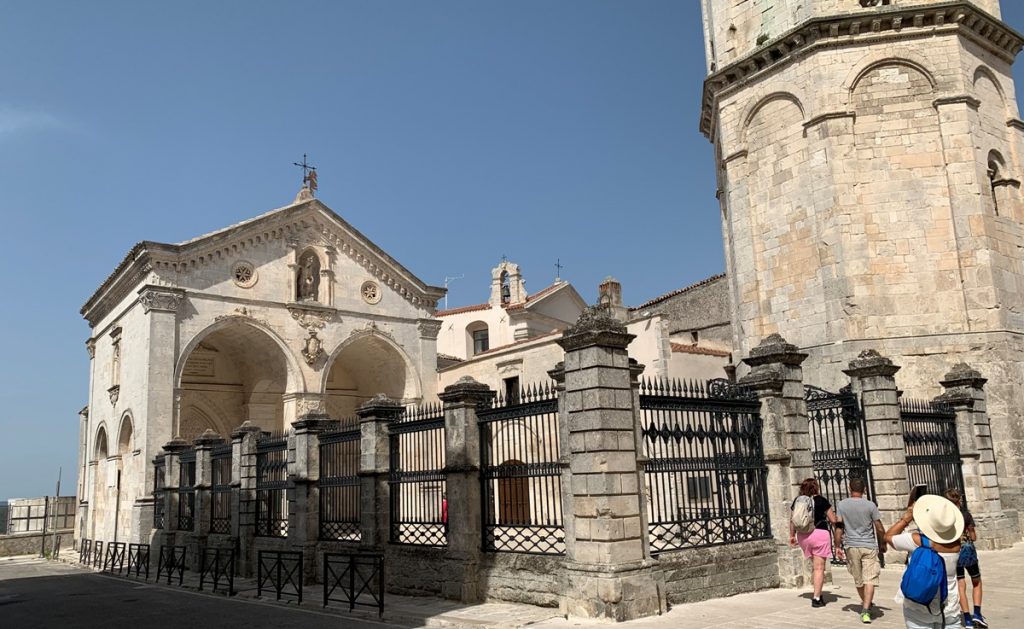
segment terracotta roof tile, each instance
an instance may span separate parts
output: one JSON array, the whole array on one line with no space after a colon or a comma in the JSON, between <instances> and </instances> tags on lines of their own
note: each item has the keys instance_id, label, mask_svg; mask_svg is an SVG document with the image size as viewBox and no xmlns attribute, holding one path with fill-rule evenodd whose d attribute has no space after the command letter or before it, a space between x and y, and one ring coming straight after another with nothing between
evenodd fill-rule
<instances>
[{"instance_id":1,"label":"terracotta roof tile","mask_svg":"<svg viewBox=\"0 0 1024 629\"><path fill-rule=\"evenodd\" d=\"M683 353L699 355L705 355L726 358L730 355L729 352L691 345L687 345L678 343L671 343L671 351L674 353Z\"/></svg>"},{"instance_id":2,"label":"terracotta roof tile","mask_svg":"<svg viewBox=\"0 0 1024 629\"><path fill-rule=\"evenodd\" d=\"M532 295L528 295L525 302L510 305L506 307L506 310L519 310L524 308L528 303L539 299L546 296L551 293L556 289L567 284L563 281L561 281L553 284Z\"/></svg>"},{"instance_id":3,"label":"terracotta roof tile","mask_svg":"<svg viewBox=\"0 0 1024 629\"><path fill-rule=\"evenodd\" d=\"M466 306L439 311L435 313L435 317L440 317L470 312L490 309L490 304L486 303L480 304Z\"/></svg>"},{"instance_id":4,"label":"terracotta roof tile","mask_svg":"<svg viewBox=\"0 0 1024 629\"><path fill-rule=\"evenodd\" d=\"M637 306L628 308L631 311L637 311L664 301L668 299L706 285L725 277L724 273L709 277L690 285L670 292L654 298Z\"/></svg>"}]
</instances>

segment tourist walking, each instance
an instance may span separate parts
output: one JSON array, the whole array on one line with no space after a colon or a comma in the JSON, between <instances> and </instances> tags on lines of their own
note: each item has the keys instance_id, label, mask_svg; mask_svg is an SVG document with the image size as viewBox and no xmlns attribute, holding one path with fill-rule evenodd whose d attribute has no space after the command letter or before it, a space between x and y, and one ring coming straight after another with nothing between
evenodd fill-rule
<instances>
[{"instance_id":1,"label":"tourist walking","mask_svg":"<svg viewBox=\"0 0 1024 629\"><path fill-rule=\"evenodd\" d=\"M911 553L896 600L902 604L907 629L962 629L958 591L956 585L956 569L960 551L960 540L964 527L964 518L959 508L944 497L925 494L911 505L901 519L886 531L885 540L893 549ZM930 562L933 558L943 569L937 576ZM912 523L916 523L919 531L911 533L903 532ZM926 586L936 577L933 596Z\"/></svg>"},{"instance_id":2,"label":"tourist walking","mask_svg":"<svg viewBox=\"0 0 1024 629\"><path fill-rule=\"evenodd\" d=\"M975 523L973 517L968 510L964 508L961 492L954 488L946 491L944 496L961 509L964 519L964 530L961 540L961 548L957 568L957 581L961 610L963 614L965 629L971 629L975 627L987 628L988 624L982 613L982 599L983 595L982 582L979 561L975 544L977 537ZM971 579L974 610L972 615L966 593L966 577L969 573Z\"/></svg>"},{"instance_id":3,"label":"tourist walking","mask_svg":"<svg viewBox=\"0 0 1024 629\"><path fill-rule=\"evenodd\" d=\"M813 575L813 597L811 603L812 607L825 607L825 602L822 597L826 560L832 556L832 536L829 526L837 521L831 504L827 499L819 495L819 485L817 480L809 478L801 483L800 494L793 502L791 506L792 515L790 523L790 545L800 547L803 551L804 557L812 559Z\"/></svg>"},{"instance_id":4,"label":"tourist walking","mask_svg":"<svg viewBox=\"0 0 1024 629\"><path fill-rule=\"evenodd\" d=\"M872 623L871 608L875 588L879 583L881 565L879 555L884 552L885 545L884 538L885 533L877 505L864 497L866 483L864 479L854 478L849 482L850 497L840 501L836 508L835 541L836 548L843 548L847 562L847 568L854 580L862 605L860 616L862 623Z\"/></svg>"}]
</instances>

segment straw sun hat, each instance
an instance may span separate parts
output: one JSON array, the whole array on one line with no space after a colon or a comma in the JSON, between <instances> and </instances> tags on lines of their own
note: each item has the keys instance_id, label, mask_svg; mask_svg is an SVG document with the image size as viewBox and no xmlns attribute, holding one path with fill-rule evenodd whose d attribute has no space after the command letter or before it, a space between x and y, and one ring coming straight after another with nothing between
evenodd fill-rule
<instances>
[{"instance_id":1,"label":"straw sun hat","mask_svg":"<svg viewBox=\"0 0 1024 629\"><path fill-rule=\"evenodd\" d=\"M913 510L914 520L922 533L927 536L929 540L945 544L950 544L961 538L964 528L964 518L959 508L944 497L933 495L923 495L914 503Z\"/></svg>"}]
</instances>

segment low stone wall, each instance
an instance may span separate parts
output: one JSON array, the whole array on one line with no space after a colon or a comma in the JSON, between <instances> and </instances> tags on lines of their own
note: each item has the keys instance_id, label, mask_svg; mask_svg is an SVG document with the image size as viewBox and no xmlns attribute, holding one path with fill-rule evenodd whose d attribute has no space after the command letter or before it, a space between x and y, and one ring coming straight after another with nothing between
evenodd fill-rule
<instances>
[{"instance_id":1,"label":"low stone wall","mask_svg":"<svg viewBox=\"0 0 1024 629\"><path fill-rule=\"evenodd\" d=\"M753 542L671 552L658 555L658 564L664 574L669 602L675 604L689 603L759 590L778 587L780 582L779 578L776 547L774 540L762 540Z\"/></svg>"},{"instance_id":2,"label":"low stone wall","mask_svg":"<svg viewBox=\"0 0 1024 629\"><path fill-rule=\"evenodd\" d=\"M0 557L23 555L39 555L42 545L43 533L24 533L11 535L0 535ZM61 549L70 548L73 544L73 531L69 530L59 533ZM51 549L54 537L54 533L46 533L46 549L48 553Z\"/></svg>"},{"instance_id":3,"label":"low stone wall","mask_svg":"<svg viewBox=\"0 0 1024 629\"><path fill-rule=\"evenodd\" d=\"M512 553L489 553L484 556L480 574L481 587L486 593L487 600L522 603L546 607L559 607L562 594L565 590L564 557L558 556L532 555Z\"/></svg>"},{"instance_id":4,"label":"low stone wall","mask_svg":"<svg viewBox=\"0 0 1024 629\"><path fill-rule=\"evenodd\" d=\"M444 590L445 582L450 580L450 567L445 559L447 549L410 546L388 545L385 550L385 567L388 592L410 596L441 596Z\"/></svg>"}]
</instances>

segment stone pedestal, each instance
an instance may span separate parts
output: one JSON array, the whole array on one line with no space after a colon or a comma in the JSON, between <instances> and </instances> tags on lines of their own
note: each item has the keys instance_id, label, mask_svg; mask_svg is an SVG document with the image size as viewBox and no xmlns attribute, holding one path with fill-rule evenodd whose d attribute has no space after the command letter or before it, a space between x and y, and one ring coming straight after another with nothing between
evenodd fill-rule
<instances>
[{"instance_id":1,"label":"stone pedestal","mask_svg":"<svg viewBox=\"0 0 1024 629\"><path fill-rule=\"evenodd\" d=\"M767 477L770 521L778 555L780 585L786 587L799 587L809 580L801 550L789 547L789 531L792 502L798 494L801 481L813 476L810 440L801 365L808 356L777 334L772 334L761 342L744 361L753 370L738 383L756 391L760 399L764 450L768 473Z\"/></svg>"},{"instance_id":2,"label":"stone pedestal","mask_svg":"<svg viewBox=\"0 0 1024 629\"><path fill-rule=\"evenodd\" d=\"M957 414L957 433L962 463L967 506L976 520L978 537L977 546L983 549L1006 548L1021 540L1021 525L1017 512L1003 508L992 439L986 405L984 386L987 381L980 373L964 363L956 364L941 382L945 392L935 400L950 405Z\"/></svg>"},{"instance_id":3,"label":"stone pedestal","mask_svg":"<svg viewBox=\"0 0 1024 629\"><path fill-rule=\"evenodd\" d=\"M361 518L360 525L360 545L363 549L382 552L389 538L390 524L390 495L388 479L390 461L389 440L389 425L401 415L403 409L398 402L380 394L365 403L356 411L360 419L360 457L359 474L361 478L360 487Z\"/></svg>"},{"instance_id":4,"label":"stone pedestal","mask_svg":"<svg viewBox=\"0 0 1024 629\"><path fill-rule=\"evenodd\" d=\"M194 517L195 521L195 531L197 539L204 541L210 530L212 499L211 493L212 485L212 450L214 446L222 444L224 440L218 435L209 429L193 441L196 454L196 492Z\"/></svg>"},{"instance_id":5,"label":"stone pedestal","mask_svg":"<svg viewBox=\"0 0 1024 629\"><path fill-rule=\"evenodd\" d=\"M567 437L562 446L569 463L569 485L562 488L566 494L566 587L562 608L568 615L624 621L662 613L666 608L666 594L663 574L655 568L650 556L648 533L643 524L643 477L635 431L637 421L627 348L634 336L627 333L624 326L599 307L586 310L577 323L566 331L558 343L565 349L564 372L565 401L562 419Z\"/></svg>"},{"instance_id":6,"label":"stone pedestal","mask_svg":"<svg viewBox=\"0 0 1024 629\"><path fill-rule=\"evenodd\" d=\"M445 422L447 493L448 504L459 506L448 511L446 558L449 578L442 587L444 597L469 602L483 601L487 593L480 588L479 569L482 556L481 540L482 520L480 492L480 441L476 408L494 398L495 393L486 386L467 376L444 389L439 397L444 404Z\"/></svg>"},{"instance_id":7,"label":"stone pedestal","mask_svg":"<svg viewBox=\"0 0 1024 629\"><path fill-rule=\"evenodd\" d=\"M872 350L866 350L849 363L849 368L843 371L852 378L852 386L860 396L864 417L873 489L868 497L876 502L881 513L883 523L889 525L904 515L910 490L898 391L894 376L901 369L889 359Z\"/></svg>"},{"instance_id":8,"label":"stone pedestal","mask_svg":"<svg viewBox=\"0 0 1024 629\"><path fill-rule=\"evenodd\" d=\"M238 539L239 549L237 570L239 575L250 577L255 573L256 556L254 546L256 527L255 519L256 503L255 485L256 481L256 443L261 429L247 421L231 433L233 455L232 462L232 485L237 488L233 493L237 500L233 498L233 506L237 503L236 516L233 520L232 527Z\"/></svg>"},{"instance_id":9,"label":"stone pedestal","mask_svg":"<svg viewBox=\"0 0 1024 629\"><path fill-rule=\"evenodd\" d=\"M289 517L288 543L292 550L302 551L305 565L304 572L308 583L313 581L318 573L318 563L316 553L316 547L319 536L319 434L338 428L338 422L331 420L328 415L317 413L309 413L292 423L294 454L290 464L289 476L294 488Z\"/></svg>"}]
</instances>

